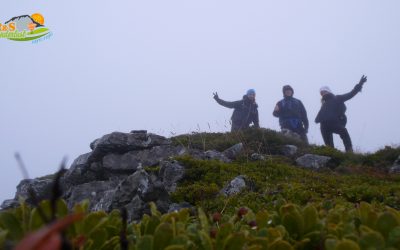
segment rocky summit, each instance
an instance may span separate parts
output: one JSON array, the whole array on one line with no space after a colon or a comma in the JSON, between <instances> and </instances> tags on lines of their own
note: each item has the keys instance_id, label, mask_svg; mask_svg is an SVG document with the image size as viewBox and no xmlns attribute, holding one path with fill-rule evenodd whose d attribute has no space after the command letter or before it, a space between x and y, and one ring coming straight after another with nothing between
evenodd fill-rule
<instances>
[{"instance_id":1,"label":"rocky summit","mask_svg":"<svg viewBox=\"0 0 400 250\"><path fill-rule=\"evenodd\" d=\"M329 148L305 145L296 138L292 138L285 133L265 130L251 130L241 135L214 133L196 133L169 138L150 133L144 130L136 130L129 133L115 132L103 136L90 143L90 152L78 156L63 174L60 180L62 196L70 209L84 200L89 200L89 210L110 212L115 209L127 208L129 221L138 220L149 211L149 203L153 202L162 213L178 210L182 207L196 206L202 201L207 200L207 193L212 193L211 197L219 196L223 199L248 191L260 191L260 186L269 182L267 175L263 177L263 171L254 174L258 177L251 177L253 173L246 174L242 164L264 164L266 169L270 166L278 172L282 164L289 165L302 171L325 172L353 172L357 169L346 168L343 171L343 165L350 159L357 157L356 161L376 160L371 156L352 156ZM33 205L32 195L29 190L33 190L34 196L39 200L52 199L54 174L42 178L22 180L18 186L14 199L3 201L2 210L18 206L21 198ZM200 166L206 161L222 164L227 169L225 175L220 166L216 165L220 172L213 175L211 183L205 183L206 176L212 172L203 173L201 169L207 169L206 165ZM387 164L386 171L389 175L399 173L399 158L391 165ZM273 195L280 192L278 187L270 191ZM261 184L256 184L259 178L266 178ZM206 184L205 188L198 183ZM191 165L199 166L199 170Z\"/></svg>"},{"instance_id":2,"label":"rocky summit","mask_svg":"<svg viewBox=\"0 0 400 250\"><path fill-rule=\"evenodd\" d=\"M90 143L90 152L78 156L67 169L48 176L20 181L14 199L4 201L0 213L0 249L15 249L19 242L30 244L31 237L43 237L43 243L47 239L43 232L54 230L54 226L80 219L67 227L64 241L75 249L289 249L400 249L400 147L387 147L370 154L346 153L328 147L306 144L291 135L266 129L250 129L245 131L230 133L191 133L168 138L141 130L128 133L114 132L103 136Z\"/></svg>"}]
</instances>

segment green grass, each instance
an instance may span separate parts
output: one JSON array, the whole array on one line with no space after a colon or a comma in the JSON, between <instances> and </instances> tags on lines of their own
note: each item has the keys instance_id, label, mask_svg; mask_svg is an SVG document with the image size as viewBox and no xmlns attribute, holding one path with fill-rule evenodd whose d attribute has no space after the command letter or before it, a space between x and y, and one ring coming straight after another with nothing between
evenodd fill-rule
<instances>
[{"instance_id":1,"label":"green grass","mask_svg":"<svg viewBox=\"0 0 400 250\"><path fill-rule=\"evenodd\" d=\"M198 160L182 157L177 160L187 168L184 179L178 185L178 189L173 195L175 202L186 201L202 207L207 211L213 210L218 211L226 207L227 199L229 203L228 211L241 206L246 206L256 210L266 207L282 199L295 204L304 205L310 202L322 202L326 201L351 203L366 202L378 202L400 210L400 184L397 179L389 176L382 176L369 173L342 174L332 171L319 173L274 161L263 161L251 163L240 162L229 164L213 161L206 161ZM250 184L249 188L239 195L228 199L219 195L219 191L232 179L239 175L246 175Z\"/></svg>"}]
</instances>

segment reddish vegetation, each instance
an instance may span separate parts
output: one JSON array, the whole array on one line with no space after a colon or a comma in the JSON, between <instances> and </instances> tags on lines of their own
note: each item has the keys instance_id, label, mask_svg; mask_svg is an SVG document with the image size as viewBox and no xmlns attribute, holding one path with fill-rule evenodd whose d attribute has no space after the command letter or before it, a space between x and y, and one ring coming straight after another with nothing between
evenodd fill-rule
<instances>
[{"instance_id":1,"label":"reddish vegetation","mask_svg":"<svg viewBox=\"0 0 400 250\"><path fill-rule=\"evenodd\" d=\"M241 207L238 211L237 215L238 215L239 218L241 218L245 215L247 214L248 210L247 208Z\"/></svg>"}]
</instances>

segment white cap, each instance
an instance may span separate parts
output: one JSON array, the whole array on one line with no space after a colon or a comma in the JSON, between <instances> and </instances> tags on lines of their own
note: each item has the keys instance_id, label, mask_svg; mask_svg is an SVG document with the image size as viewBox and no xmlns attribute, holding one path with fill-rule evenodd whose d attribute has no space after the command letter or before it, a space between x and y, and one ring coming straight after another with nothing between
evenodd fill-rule
<instances>
[{"instance_id":1,"label":"white cap","mask_svg":"<svg viewBox=\"0 0 400 250\"><path fill-rule=\"evenodd\" d=\"M324 86L320 88L320 92L324 91L327 92L332 93L331 89L327 86Z\"/></svg>"}]
</instances>

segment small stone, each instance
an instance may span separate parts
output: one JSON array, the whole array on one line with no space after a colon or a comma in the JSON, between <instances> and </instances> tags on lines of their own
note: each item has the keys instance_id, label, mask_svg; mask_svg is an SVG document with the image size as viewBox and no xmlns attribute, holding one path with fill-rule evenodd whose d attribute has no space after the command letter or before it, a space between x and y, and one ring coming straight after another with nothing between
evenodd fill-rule
<instances>
[{"instance_id":1,"label":"small stone","mask_svg":"<svg viewBox=\"0 0 400 250\"><path fill-rule=\"evenodd\" d=\"M400 174L400 155L396 160L392 166L389 171L390 174Z\"/></svg>"},{"instance_id":2,"label":"small stone","mask_svg":"<svg viewBox=\"0 0 400 250\"><path fill-rule=\"evenodd\" d=\"M251 160L256 161L264 161L266 158L264 155L256 153L253 153L251 156Z\"/></svg>"},{"instance_id":3,"label":"small stone","mask_svg":"<svg viewBox=\"0 0 400 250\"><path fill-rule=\"evenodd\" d=\"M239 193L244 189L246 188L245 176L238 176L231 180L229 184L224 187L220 192L226 196L229 196L234 195Z\"/></svg>"},{"instance_id":4,"label":"small stone","mask_svg":"<svg viewBox=\"0 0 400 250\"><path fill-rule=\"evenodd\" d=\"M296 163L300 166L311 169L316 170L327 167L328 162L332 159L331 158L326 156L315 155L311 154L306 154L296 159Z\"/></svg>"},{"instance_id":5,"label":"small stone","mask_svg":"<svg viewBox=\"0 0 400 250\"><path fill-rule=\"evenodd\" d=\"M298 147L294 145L285 145L284 147L283 145L282 151L285 156L292 156L296 154L298 150Z\"/></svg>"},{"instance_id":6,"label":"small stone","mask_svg":"<svg viewBox=\"0 0 400 250\"><path fill-rule=\"evenodd\" d=\"M240 154L243 149L243 143L238 143L222 152L228 158L232 160L236 159L236 157Z\"/></svg>"}]
</instances>

